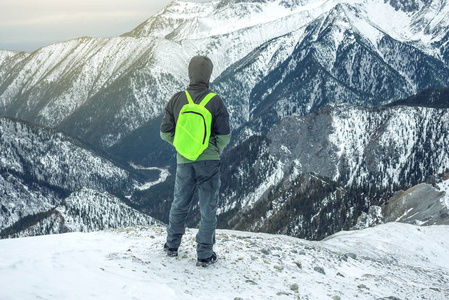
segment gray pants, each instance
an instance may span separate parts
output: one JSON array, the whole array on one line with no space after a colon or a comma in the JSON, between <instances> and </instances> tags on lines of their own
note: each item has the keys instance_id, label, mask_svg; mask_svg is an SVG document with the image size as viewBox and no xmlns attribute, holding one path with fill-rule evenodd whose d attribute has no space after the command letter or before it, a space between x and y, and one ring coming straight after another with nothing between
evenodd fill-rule
<instances>
[{"instance_id":1,"label":"gray pants","mask_svg":"<svg viewBox=\"0 0 449 300\"><path fill-rule=\"evenodd\" d=\"M217 223L216 213L220 183L220 161L210 161L201 161L190 163L177 165L174 193L174 199L171 207L169 219L169 225L167 228L167 243L170 248L177 248L180 246L182 237L185 232L185 225L187 216L192 204L192 200L195 190L198 190L198 194L201 219L198 232L196 236L198 260L208 258L213 254L213 246L215 242L215 230Z\"/></svg>"}]
</instances>

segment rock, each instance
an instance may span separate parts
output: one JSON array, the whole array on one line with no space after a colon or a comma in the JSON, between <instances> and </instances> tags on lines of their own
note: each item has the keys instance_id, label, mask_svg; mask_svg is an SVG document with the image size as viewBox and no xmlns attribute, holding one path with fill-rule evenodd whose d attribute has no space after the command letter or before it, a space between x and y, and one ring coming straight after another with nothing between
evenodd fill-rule
<instances>
[{"instance_id":1,"label":"rock","mask_svg":"<svg viewBox=\"0 0 449 300\"><path fill-rule=\"evenodd\" d=\"M274 267L278 272L282 272L284 268L283 266L275 265Z\"/></svg>"},{"instance_id":2,"label":"rock","mask_svg":"<svg viewBox=\"0 0 449 300\"><path fill-rule=\"evenodd\" d=\"M270 251L268 249L264 248L260 250L262 251L261 252L266 255L270 255Z\"/></svg>"},{"instance_id":3,"label":"rock","mask_svg":"<svg viewBox=\"0 0 449 300\"><path fill-rule=\"evenodd\" d=\"M362 214L358 217L356 225L355 225L349 229L351 230L359 230L375 226L376 225L383 223L383 221L382 208L379 206L371 205L367 213L366 212L362 212Z\"/></svg>"},{"instance_id":4,"label":"rock","mask_svg":"<svg viewBox=\"0 0 449 300\"><path fill-rule=\"evenodd\" d=\"M401 222L420 225L449 225L449 215L444 213L447 209L441 200L444 196L444 193L436 189L431 185L422 183L412 187L405 191L396 193L388 202L388 204L384 207L383 212L386 222Z\"/></svg>"},{"instance_id":5,"label":"rock","mask_svg":"<svg viewBox=\"0 0 449 300\"><path fill-rule=\"evenodd\" d=\"M348 253L344 255L347 257L349 257L355 260L357 257L357 255L353 253Z\"/></svg>"},{"instance_id":6,"label":"rock","mask_svg":"<svg viewBox=\"0 0 449 300\"><path fill-rule=\"evenodd\" d=\"M249 279L244 282L251 284L252 285L256 285L258 284L254 281Z\"/></svg>"},{"instance_id":7,"label":"rock","mask_svg":"<svg viewBox=\"0 0 449 300\"><path fill-rule=\"evenodd\" d=\"M297 261L293 262L295 264L300 268L302 269L302 265L301 262Z\"/></svg>"},{"instance_id":8,"label":"rock","mask_svg":"<svg viewBox=\"0 0 449 300\"><path fill-rule=\"evenodd\" d=\"M314 270L317 272L325 275L325 272L323 268L318 266L314 267Z\"/></svg>"},{"instance_id":9,"label":"rock","mask_svg":"<svg viewBox=\"0 0 449 300\"><path fill-rule=\"evenodd\" d=\"M366 285L362 284L361 284L357 286L359 287L357 288L364 289L368 289Z\"/></svg>"},{"instance_id":10,"label":"rock","mask_svg":"<svg viewBox=\"0 0 449 300\"><path fill-rule=\"evenodd\" d=\"M298 291L299 289L298 283L297 285L296 283L291 285L290 284L290 289L293 291Z\"/></svg>"},{"instance_id":11,"label":"rock","mask_svg":"<svg viewBox=\"0 0 449 300\"><path fill-rule=\"evenodd\" d=\"M449 171L448 173L447 171L443 173L442 176L443 181L445 181L449 179Z\"/></svg>"}]
</instances>

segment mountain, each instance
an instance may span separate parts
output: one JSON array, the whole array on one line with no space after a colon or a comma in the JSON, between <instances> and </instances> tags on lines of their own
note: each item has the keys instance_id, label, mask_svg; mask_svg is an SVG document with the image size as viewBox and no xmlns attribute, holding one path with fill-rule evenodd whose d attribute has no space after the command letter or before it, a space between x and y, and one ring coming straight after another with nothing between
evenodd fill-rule
<instances>
[{"instance_id":1,"label":"mountain","mask_svg":"<svg viewBox=\"0 0 449 300\"><path fill-rule=\"evenodd\" d=\"M196 54L208 55L215 64L210 88L222 96L230 111L233 141L224 154L219 221L221 227L282 233L313 239L321 239L337 231L357 226L360 215L374 212L400 189L405 190L448 168L448 117L444 91L449 85L449 5L444 0L373 0L343 1L292 0L240 1L223 0L200 2L176 1L128 33L109 39L81 38L44 47L30 53L0 51L0 111L5 129L0 136L2 148L0 185L5 191L1 208L3 229L24 216L47 213L80 188L110 194L166 223L174 184L173 175L155 180L163 168L174 174L174 150L159 138L159 127L165 105L173 93L187 87L187 63ZM198 225L198 212L195 205L188 225ZM136 170L129 163L159 169ZM406 100L410 95L419 95L421 100ZM144 185L144 181L159 182L155 185Z\"/></svg>"},{"instance_id":2,"label":"mountain","mask_svg":"<svg viewBox=\"0 0 449 300\"><path fill-rule=\"evenodd\" d=\"M100 155L100 150L94 150L80 141L57 131L23 121L2 117L0 121L0 178L1 195L0 230L12 225L20 219L26 216L49 211L59 204L73 192L81 188L85 188L97 191L100 193L109 192L123 199L134 192L147 180L151 180L150 176L130 167L123 166L105 155Z\"/></svg>"},{"instance_id":3,"label":"mountain","mask_svg":"<svg viewBox=\"0 0 449 300\"><path fill-rule=\"evenodd\" d=\"M411 299L417 298L443 300L449 296L449 278L447 254L449 250L449 225L421 227L399 223L389 223L376 227L357 231L341 232L321 242L312 242L286 236L223 230L218 230L215 247L219 262L206 268L195 268L196 253L194 240L197 229L188 229L180 247L179 258L168 258L162 249L166 236L164 227L139 227L90 233L71 233L19 239L0 240L0 279L3 284L2 295L7 299L57 298L62 299L80 298L135 299L210 299L212 289L215 299ZM28 284L19 283L16 278L20 278Z\"/></svg>"},{"instance_id":4,"label":"mountain","mask_svg":"<svg viewBox=\"0 0 449 300\"><path fill-rule=\"evenodd\" d=\"M237 115L238 119L249 122L245 131L266 133L272 126L285 117L293 115L300 116L317 110L332 102L346 102L362 105L376 105L405 97L427 87L439 88L448 86L448 61L441 57L442 50L435 48L434 44L423 45L424 39L440 39L433 36L419 36L420 32L415 30L406 33L390 20L397 20L400 14L388 5L381 8L378 1L360 1L360 3L339 3L315 19L299 32L291 36L289 41L278 41L285 49L275 49L277 41L272 41L257 49L243 60L233 65L214 82L214 86L227 99L236 99L236 110L246 115ZM406 18L416 18L427 9L421 8L422 12L414 11L410 16L403 14L400 19L406 27L418 27L418 22ZM256 80L254 69L264 71L264 67L259 60L272 67L260 80ZM234 89L244 87L246 95L238 93L235 98ZM384 12L381 19L376 17L375 9ZM287 58L277 64L278 55ZM444 8L438 14L447 14L448 9ZM295 45L293 49L287 47L291 44ZM252 83L247 84L246 79Z\"/></svg>"},{"instance_id":5,"label":"mountain","mask_svg":"<svg viewBox=\"0 0 449 300\"><path fill-rule=\"evenodd\" d=\"M435 174L444 172L449 164L449 148L446 143L449 139L449 111L445 109L400 106L369 108L345 104L334 104L307 116L283 118L266 136L252 137L227 152L223 160L223 165L229 165L228 169L223 171L219 217L221 226L247 230L261 230L273 233L280 233L307 238L319 239L342 229L348 229L356 224L361 212L368 212L370 206L383 204L388 201L395 191L424 182Z\"/></svg>"},{"instance_id":6,"label":"mountain","mask_svg":"<svg viewBox=\"0 0 449 300\"><path fill-rule=\"evenodd\" d=\"M139 225L161 225L160 222L130 207L117 198L106 192L102 193L94 190L86 189L81 189L73 193L54 208L49 211L38 214L41 216L33 216L32 225L28 224L23 225L25 220L18 222L11 227L3 231L1 235L5 237L22 237L73 232L86 232L97 231L112 228L122 228Z\"/></svg>"},{"instance_id":7,"label":"mountain","mask_svg":"<svg viewBox=\"0 0 449 300\"><path fill-rule=\"evenodd\" d=\"M284 163L292 165L294 161L300 173L314 172L341 182L347 185L365 185L370 184L378 187L409 186L425 181L427 177L444 171L449 164L449 155L445 141L449 140L448 109L440 109L398 106L390 108L383 107L375 108L368 108L343 104L338 104L323 109L317 113L300 118L286 118L271 130L268 136L272 141L271 152Z\"/></svg>"},{"instance_id":8,"label":"mountain","mask_svg":"<svg viewBox=\"0 0 449 300\"><path fill-rule=\"evenodd\" d=\"M267 135L254 135L228 150L222 157L220 201L218 211L219 227L243 230L285 234L310 239L322 239L338 231L360 226L360 217L368 214L377 221L371 224L381 223L386 217L394 218L392 213L381 214L380 207L388 203L397 192L428 181L436 174L447 172L449 164L449 155L447 143L449 130L448 109L402 106L364 107L347 104L329 105L314 113L299 117L289 117L276 124ZM148 198L144 205L146 211L157 212L158 219L168 223L168 212L172 199L170 195L161 194L162 190L173 189L173 179L147 191L141 199ZM188 225L195 226L199 223L199 211L195 203ZM432 217L423 207L421 216ZM429 198L425 202L429 204L441 198Z\"/></svg>"},{"instance_id":9,"label":"mountain","mask_svg":"<svg viewBox=\"0 0 449 300\"><path fill-rule=\"evenodd\" d=\"M230 109L233 129L239 128L250 121L242 132L266 132L283 117L293 115L298 116L316 111L330 102L348 102L358 104L375 104L388 102L406 97L428 87L438 88L447 87L449 82L448 17L449 7L445 1L404 1L362 0L357 2L340 0L318 1L314 0L294 1L235 1L224 0L199 3L176 1L131 31L119 37L107 39L81 38L44 47L29 54L24 53L4 52L0 55L0 104L0 112L6 115L25 119L52 127L57 127L93 144L109 149L148 124L159 118L170 96L187 85L186 71L188 60L195 54L206 54L215 62L213 88L222 95ZM147 157L133 158L155 162L151 145L146 145ZM116 149L116 155L125 152ZM146 138L141 131L138 137Z\"/></svg>"}]
</instances>

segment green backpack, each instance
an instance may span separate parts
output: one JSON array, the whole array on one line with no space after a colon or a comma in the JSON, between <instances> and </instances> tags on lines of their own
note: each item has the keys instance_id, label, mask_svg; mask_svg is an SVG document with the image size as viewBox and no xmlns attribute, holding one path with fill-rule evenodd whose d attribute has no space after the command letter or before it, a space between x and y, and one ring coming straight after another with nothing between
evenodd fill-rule
<instances>
[{"instance_id":1,"label":"green backpack","mask_svg":"<svg viewBox=\"0 0 449 300\"><path fill-rule=\"evenodd\" d=\"M204 106L217 94L210 93L202 100L200 104L195 104L192 99L189 93L185 91L188 100L188 104L184 105L181 110L176 125L175 134L173 143L178 153L190 160L195 161L202 152L208 147L211 131L212 115Z\"/></svg>"}]
</instances>

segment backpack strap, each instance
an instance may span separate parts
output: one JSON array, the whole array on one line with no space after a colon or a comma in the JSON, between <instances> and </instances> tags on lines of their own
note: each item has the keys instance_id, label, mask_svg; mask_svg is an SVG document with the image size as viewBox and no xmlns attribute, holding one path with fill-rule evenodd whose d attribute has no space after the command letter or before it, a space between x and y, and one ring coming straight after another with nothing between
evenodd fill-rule
<instances>
[{"instance_id":1,"label":"backpack strap","mask_svg":"<svg viewBox=\"0 0 449 300\"><path fill-rule=\"evenodd\" d=\"M205 107L208 102L215 96L216 96L216 94L211 92L212 93L210 93L207 95L206 96L201 102L199 105L203 107Z\"/></svg>"},{"instance_id":2,"label":"backpack strap","mask_svg":"<svg viewBox=\"0 0 449 300\"><path fill-rule=\"evenodd\" d=\"M190 95L186 89L185 92L185 93L187 97L189 104L194 104L194 103Z\"/></svg>"},{"instance_id":3,"label":"backpack strap","mask_svg":"<svg viewBox=\"0 0 449 300\"><path fill-rule=\"evenodd\" d=\"M203 107L205 107L207 104L216 94L212 92L205 96L205 97L201 102L199 105ZM185 92L185 93L187 97L189 104L194 104L194 103L190 95L186 89Z\"/></svg>"}]
</instances>

